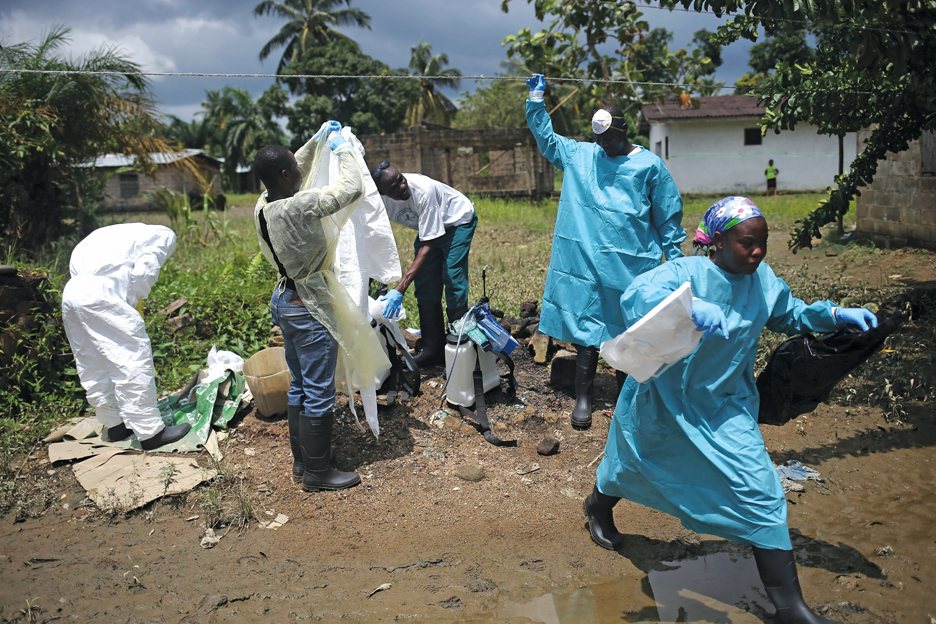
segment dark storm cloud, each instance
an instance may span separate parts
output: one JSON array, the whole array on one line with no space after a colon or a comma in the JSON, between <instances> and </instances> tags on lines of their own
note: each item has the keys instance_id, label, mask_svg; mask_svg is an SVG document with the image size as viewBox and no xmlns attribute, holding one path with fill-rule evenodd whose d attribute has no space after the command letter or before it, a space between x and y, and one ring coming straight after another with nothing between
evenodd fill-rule
<instances>
[{"instance_id":1,"label":"dark storm cloud","mask_svg":"<svg viewBox=\"0 0 936 624\"><path fill-rule=\"evenodd\" d=\"M259 0L147 0L143 2L104 0L77 2L70 0L7 0L0 9L0 37L9 43L39 38L41 32L58 23L72 28L72 52L79 54L101 45L120 46L148 71L227 73L275 73L278 49L262 64L257 57L260 49L285 22L277 17L253 17L252 10ZM351 3L371 16L372 30L349 28L344 31L361 45L364 52L395 68L408 66L411 47L421 39L433 45L433 53L446 52L450 66L459 68L466 75L491 75L504 71L500 64L507 56L500 42L524 27L536 31L546 26L535 19L532 6L522 0L512 0L508 14L500 12L500 0L398 0L392 1L358 0ZM226 84L248 88L256 96L273 83L271 79L231 78L154 78L153 90L165 111L186 118L198 111L206 89L217 89ZM714 30L721 21L713 16L645 9L645 17L652 27L664 27L674 31L674 46L686 46L699 28ZM718 76L730 84L745 71L747 45L736 44L723 52L726 62ZM460 90L474 89L471 81L464 81Z\"/></svg>"}]
</instances>

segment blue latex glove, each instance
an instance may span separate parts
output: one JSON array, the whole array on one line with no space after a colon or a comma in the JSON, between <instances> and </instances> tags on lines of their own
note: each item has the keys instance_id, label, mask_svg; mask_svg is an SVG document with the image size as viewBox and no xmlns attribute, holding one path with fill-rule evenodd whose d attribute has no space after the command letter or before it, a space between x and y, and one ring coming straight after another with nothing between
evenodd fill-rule
<instances>
[{"instance_id":1,"label":"blue latex glove","mask_svg":"<svg viewBox=\"0 0 936 624\"><path fill-rule=\"evenodd\" d=\"M330 139L329 145L332 151L336 150L340 147L344 145L348 144L348 142L344 137L339 134L337 134Z\"/></svg>"},{"instance_id":2,"label":"blue latex glove","mask_svg":"<svg viewBox=\"0 0 936 624\"><path fill-rule=\"evenodd\" d=\"M333 132L340 132L342 128L340 122L330 120L325 123L313 137L316 140L323 140Z\"/></svg>"},{"instance_id":3,"label":"blue latex glove","mask_svg":"<svg viewBox=\"0 0 936 624\"><path fill-rule=\"evenodd\" d=\"M864 331L868 331L870 327L876 328L878 325L877 317L869 310L865 308L849 308L837 307L834 312L837 323L842 324L851 324L858 325Z\"/></svg>"},{"instance_id":4,"label":"blue latex glove","mask_svg":"<svg viewBox=\"0 0 936 624\"><path fill-rule=\"evenodd\" d=\"M697 331L706 331L702 338L707 338L718 330L720 330L726 340L729 338L728 323L727 319L719 306L701 300L693 297L692 306L692 319L696 326Z\"/></svg>"},{"instance_id":5,"label":"blue latex glove","mask_svg":"<svg viewBox=\"0 0 936 624\"><path fill-rule=\"evenodd\" d=\"M387 294L380 297L378 301L387 301L383 311L384 317L391 320L400 313L401 306L403 298L403 294L399 291L395 289L390 289Z\"/></svg>"},{"instance_id":6,"label":"blue latex glove","mask_svg":"<svg viewBox=\"0 0 936 624\"><path fill-rule=\"evenodd\" d=\"M529 99L536 101L541 101L544 99L545 81L543 74L534 74L531 78L526 81L526 83L530 88Z\"/></svg>"}]
</instances>

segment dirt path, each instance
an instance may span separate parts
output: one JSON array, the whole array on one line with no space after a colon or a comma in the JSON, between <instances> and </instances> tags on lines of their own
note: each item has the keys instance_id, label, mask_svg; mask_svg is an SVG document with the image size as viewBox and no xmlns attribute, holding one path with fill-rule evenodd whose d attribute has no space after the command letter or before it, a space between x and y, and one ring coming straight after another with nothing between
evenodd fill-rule
<instances>
[{"instance_id":1,"label":"dirt path","mask_svg":"<svg viewBox=\"0 0 936 624\"><path fill-rule=\"evenodd\" d=\"M225 475L217 503L229 509L240 500L251 500L258 519L290 516L280 529L219 527L220 543L211 550L199 546L211 508L207 487L171 501L160 501L129 517L106 515L88 504L68 465L48 465L43 447L37 449L21 473L35 499L19 512L0 518L0 622L221 622L356 621L596 623L626 621L773 621L748 550L719 539L687 532L673 517L624 501L615 510L617 525L628 537L620 554L594 547L585 531L581 503L594 482L594 470L607 434L615 385L612 373L603 370L597 381L595 426L581 433L567 425L573 399L548 387L546 371L518 352L518 399L497 398L491 410L499 437L519 440L518 448L494 448L469 426L451 418L440 429L431 418L440 405L441 370L428 371L422 397L383 413L381 440L355 430L345 400L339 399L338 466L360 472L364 484L344 493L303 493L287 476L290 461L285 419L266 420L248 412L226 443ZM936 612L933 589L936 585L936 428L931 403L908 402L902 423L888 422L876 407L826 405L781 427L760 426L774 462L798 459L823 473L824 483L807 482L804 492L788 494L790 518L806 600L829 617L851 623L927 622ZM775 258L781 264L809 257L810 270L829 271L838 256ZM539 457L535 446L547 434L561 440L559 455ZM456 469L481 466L485 477L476 483L455 476ZM921 283L931 278L931 256L911 277ZM905 269L887 267L888 276Z\"/></svg>"}]
</instances>

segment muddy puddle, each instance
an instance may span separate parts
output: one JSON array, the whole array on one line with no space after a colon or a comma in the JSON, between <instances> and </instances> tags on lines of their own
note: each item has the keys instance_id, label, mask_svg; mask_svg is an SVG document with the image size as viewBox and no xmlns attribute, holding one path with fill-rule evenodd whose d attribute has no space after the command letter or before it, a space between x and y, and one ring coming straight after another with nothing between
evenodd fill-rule
<instances>
[{"instance_id":1,"label":"muddy puddle","mask_svg":"<svg viewBox=\"0 0 936 624\"><path fill-rule=\"evenodd\" d=\"M546 624L601 624L607 622L758 622L775 611L757 581L757 571L751 554L736 549L673 562L661 562L659 570L652 570L643 578L627 577L570 591L559 590L544 594L526 603L509 601L496 609L492 619L496 621L528 621ZM480 619L466 619L465 622L480 622Z\"/></svg>"}]
</instances>

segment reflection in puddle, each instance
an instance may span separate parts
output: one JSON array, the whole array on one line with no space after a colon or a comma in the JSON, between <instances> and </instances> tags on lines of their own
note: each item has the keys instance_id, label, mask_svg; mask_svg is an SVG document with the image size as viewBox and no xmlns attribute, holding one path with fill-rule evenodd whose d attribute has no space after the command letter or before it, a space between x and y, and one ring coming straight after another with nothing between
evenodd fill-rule
<instances>
[{"instance_id":1,"label":"reflection in puddle","mask_svg":"<svg viewBox=\"0 0 936 624\"><path fill-rule=\"evenodd\" d=\"M526 603L508 602L497 612L497 619L523 618L527 621L545 624L596 624L608 622L671 622L758 623L774 610L763 591L753 558L745 552L720 552L689 560L663 563L664 570L651 572L644 578L628 577L566 593L546 594Z\"/></svg>"}]
</instances>

